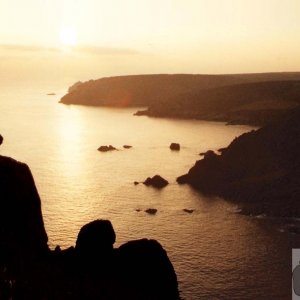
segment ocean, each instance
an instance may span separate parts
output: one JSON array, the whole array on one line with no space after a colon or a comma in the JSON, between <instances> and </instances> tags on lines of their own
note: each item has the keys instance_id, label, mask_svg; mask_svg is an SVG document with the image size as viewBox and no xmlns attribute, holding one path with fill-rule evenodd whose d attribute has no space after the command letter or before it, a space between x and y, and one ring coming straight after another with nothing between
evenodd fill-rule
<instances>
[{"instance_id":1,"label":"ocean","mask_svg":"<svg viewBox=\"0 0 300 300\"><path fill-rule=\"evenodd\" d=\"M27 78L22 81L2 81L0 87L0 132L4 137L4 142L0 149L0 154L9 156L28 164L33 174L41 199L44 220L49 239L49 245L53 250L57 244L64 249L75 244L79 229L86 223L96 219L110 219L117 234L116 247L129 240L142 238L157 239L167 251L177 273L182 299L291 299L291 248L295 240L295 236L282 230L277 219L244 216L237 213L237 206L218 198L208 198L187 185L179 186L175 178L185 173L201 158L198 153L225 147L236 137L254 128L247 126L227 126L223 123L215 122L137 117L132 114L139 108L114 108L59 105L58 100L68 90L67 82L38 82ZM161 191L141 184L133 185L134 181L141 181L158 173L171 183ZM112 145L120 150L101 154L97 149L100 145ZM169 149L171 142L180 143L182 149L178 152ZM149 215L144 211L149 208L157 209L156 215ZM132 149L123 149L124 144L131 145ZM191 209L193 213L187 213L183 209ZM49 96L52 91L57 94Z\"/></svg>"}]
</instances>

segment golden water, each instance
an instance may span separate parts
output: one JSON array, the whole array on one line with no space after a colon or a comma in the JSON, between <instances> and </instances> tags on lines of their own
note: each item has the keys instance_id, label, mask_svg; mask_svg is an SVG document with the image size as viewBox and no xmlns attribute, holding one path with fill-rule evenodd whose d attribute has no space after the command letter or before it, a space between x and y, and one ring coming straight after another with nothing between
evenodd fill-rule
<instances>
[{"instance_id":1,"label":"golden water","mask_svg":"<svg viewBox=\"0 0 300 300\"><path fill-rule=\"evenodd\" d=\"M83 224L98 218L111 219L117 234L117 246L131 239L148 238L157 239L168 252L177 273L182 297L186 299L279 299L290 298L290 235L279 232L273 221L250 218L234 213L235 206L220 199L209 199L187 186L176 185L176 177L185 173L200 158L199 153L211 149L216 150L229 144L233 138L252 128L245 126L226 126L222 123L137 117L132 115L137 109L119 109L76 106L67 106L57 103L64 90L59 91L57 96L45 96L50 91L28 85L19 88L3 87L0 92L0 131L5 140L0 149L0 154L11 156L28 164L32 170L42 201L42 209L50 247L58 245L64 248L74 245L78 231ZM134 186L133 181L143 181L146 177L159 174L169 181L170 185L159 191L141 184ZM99 146L109 144L121 150L102 154L96 150ZM182 147L181 152L172 152L169 148L170 142L179 142ZM144 213L146 208L155 208L159 211L155 216ZM192 214L184 213L184 208L195 209ZM123 144L133 145L133 149L122 149Z\"/></svg>"}]
</instances>

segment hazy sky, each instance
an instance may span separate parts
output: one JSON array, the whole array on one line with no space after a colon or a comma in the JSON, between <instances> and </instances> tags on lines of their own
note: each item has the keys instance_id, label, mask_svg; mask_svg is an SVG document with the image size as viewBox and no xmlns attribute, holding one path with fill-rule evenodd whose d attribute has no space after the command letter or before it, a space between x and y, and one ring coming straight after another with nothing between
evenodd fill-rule
<instances>
[{"instance_id":1,"label":"hazy sky","mask_svg":"<svg viewBox=\"0 0 300 300\"><path fill-rule=\"evenodd\" d=\"M300 0L105 0L0 0L0 56L2 66L32 55L38 56L42 54L52 60L72 65L75 60L78 64L85 57L86 68L101 66L104 73L132 73L224 73L278 71L300 71ZM67 44L73 44L73 50L65 50Z\"/></svg>"}]
</instances>

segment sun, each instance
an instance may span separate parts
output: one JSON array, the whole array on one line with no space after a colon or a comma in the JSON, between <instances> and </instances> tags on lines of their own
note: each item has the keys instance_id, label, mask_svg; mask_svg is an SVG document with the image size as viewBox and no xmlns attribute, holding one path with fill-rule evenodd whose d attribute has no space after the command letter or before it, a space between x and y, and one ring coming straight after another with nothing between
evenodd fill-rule
<instances>
[{"instance_id":1,"label":"sun","mask_svg":"<svg viewBox=\"0 0 300 300\"><path fill-rule=\"evenodd\" d=\"M77 43L77 33L75 29L73 28L63 28L60 32L60 40L63 46L70 46L68 47L75 46Z\"/></svg>"}]
</instances>

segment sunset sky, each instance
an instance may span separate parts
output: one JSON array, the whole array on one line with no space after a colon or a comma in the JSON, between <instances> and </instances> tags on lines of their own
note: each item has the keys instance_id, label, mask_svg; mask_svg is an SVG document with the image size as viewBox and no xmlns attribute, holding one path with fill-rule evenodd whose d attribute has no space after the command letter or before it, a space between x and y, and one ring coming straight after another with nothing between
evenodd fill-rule
<instances>
[{"instance_id":1,"label":"sunset sky","mask_svg":"<svg viewBox=\"0 0 300 300\"><path fill-rule=\"evenodd\" d=\"M280 71L300 71L300 0L139 0L112 0L108 1L94 0L1 0L0 21L0 67L8 68L31 56L46 58L48 62L63 63L68 68L74 68L75 62L87 71L90 67L101 70L103 74L158 73L226 73ZM28 68L29 61L24 62L24 69Z\"/></svg>"}]
</instances>

